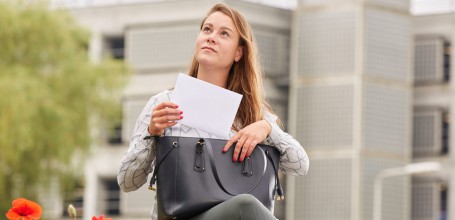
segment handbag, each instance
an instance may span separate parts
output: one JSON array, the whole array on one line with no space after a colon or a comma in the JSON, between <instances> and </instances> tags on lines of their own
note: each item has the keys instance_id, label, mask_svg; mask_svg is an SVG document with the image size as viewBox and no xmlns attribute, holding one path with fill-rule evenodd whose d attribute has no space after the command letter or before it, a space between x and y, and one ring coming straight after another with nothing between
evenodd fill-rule
<instances>
[{"instance_id":1,"label":"handbag","mask_svg":"<svg viewBox=\"0 0 455 220\"><path fill-rule=\"evenodd\" d=\"M247 193L254 196L267 208L272 211L274 207L274 196L278 194L277 200L284 198L278 175L279 152L275 147L261 144L257 145L249 157L245 158L241 163L231 161L235 144L226 153L221 152L228 140L204 138L168 136L156 137L156 165L150 183L149 189L157 190L158 219L185 219L199 214L236 195Z\"/></svg>"}]
</instances>

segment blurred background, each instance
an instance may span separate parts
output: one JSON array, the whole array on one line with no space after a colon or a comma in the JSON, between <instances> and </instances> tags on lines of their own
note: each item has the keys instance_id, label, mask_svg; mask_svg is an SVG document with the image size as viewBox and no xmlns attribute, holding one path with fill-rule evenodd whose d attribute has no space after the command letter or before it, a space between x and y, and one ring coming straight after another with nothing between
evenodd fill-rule
<instances>
[{"instance_id":1,"label":"blurred background","mask_svg":"<svg viewBox=\"0 0 455 220\"><path fill-rule=\"evenodd\" d=\"M211 6L218 2L227 3L241 12L253 26L265 75L266 95L273 108L283 121L286 130L302 143L311 160L310 172L304 177L284 176L286 200L276 202L275 214L279 219L294 220L409 220L436 220L455 219L455 152L451 149L455 106L451 45L455 40L455 0L174 0L55 0L50 2L39 16L23 9L33 6L25 1L15 5L1 0L0 5L9 5L1 14L11 20L0 19L0 84L13 89L1 91L0 106L4 126L0 127L1 173L0 190L12 190L11 197L33 196L34 192L24 191L35 177L30 162L23 171L17 167L36 153L37 146L44 146L37 163L56 171L39 184L37 199L43 206L46 219L67 219L66 206L71 203L76 207L81 219L88 220L94 215L104 214L117 220L144 220L149 218L155 195L146 185L137 191L125 194L118 189L116 177L119 162L127 149L136 118L150 97L173 86L179 72L187 72L200 22ZM10 107L18 103L31 102L37 97L30 95L18 100L23 91L33 91L28 84L12 87L39 75L39 79L58 78L59 74L64 76L58 87L50 83L38 91L54 88L36 99L37 106L46 106L49 97L58 93L69 93L58 106L66 106L78 97L83 100L99 97L104 100L82 101L74 113L71 107L48 115L53 124L43 119L43 127L35 128L34 115L24 119L24 113L12 114L28 106ZM59 131L66 125L65 132L53 133L49 140L61 138L62 142L29 143L22 148L24 137L12 131L19 125L25 136L31 130L46 131L53 126ZM79 36L75 41L82 53L55 54L66 59L49 60L49 48L64 52L70 36ZM38 63L35 67L25 58L30 45L43 45L32 59ZM74 126L59 123L67 118L87 122L81 125L85 130L71 130ZM53 155L61 148L73 150L59 153L64 156L47 159L41 155ZM75 57L86 57L64 68L54 67L57 62L64 66ZM70 29L67 36L53 42L49 36L62 36L65 28ZM67 16L43 18L45 13L63 13ZM91 137L66 144L75 135ZM10 81L6 80L27 71L30 75ZM72 26L84 29L83 34L74 34ZM88 114L83 118L70 118L82 111ZM58 165L44 163L57 158ZM112 102L118 107L101 108ZM38 21L31 30L31 20ZM80 93L86 86L93 89ZM72 82L81 82L77 86L71 87ZM51 176L59 176L60 183ZM43 134L36 134L38 140ZM42 38L32 38L40 34ZM47 150L52 145L58 147Z\"/></svg>"}]
</instances>

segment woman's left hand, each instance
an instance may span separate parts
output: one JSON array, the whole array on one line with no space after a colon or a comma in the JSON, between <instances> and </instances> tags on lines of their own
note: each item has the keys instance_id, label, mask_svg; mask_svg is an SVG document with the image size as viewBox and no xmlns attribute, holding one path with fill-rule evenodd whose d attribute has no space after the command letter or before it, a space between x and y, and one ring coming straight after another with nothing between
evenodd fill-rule
<instances>
[{"instance_id":1,"label":"woman's left hand","mask_svg":"<svg viewBox=\"0 0 455 220\"><path fill-rule=\"evenodd\" d=\"M270 134L271 130L271 125L266 120L262 120L251 124L242 129L235 135L229 140L223 149L223 152L225 152L236 142L236 143L233 155L233 162L237 161L238 158L241 163L244 159L244 158L249 156L252 152L256 146L258 144L265 140L268 135Z\"/></svg>"}]
</instances>

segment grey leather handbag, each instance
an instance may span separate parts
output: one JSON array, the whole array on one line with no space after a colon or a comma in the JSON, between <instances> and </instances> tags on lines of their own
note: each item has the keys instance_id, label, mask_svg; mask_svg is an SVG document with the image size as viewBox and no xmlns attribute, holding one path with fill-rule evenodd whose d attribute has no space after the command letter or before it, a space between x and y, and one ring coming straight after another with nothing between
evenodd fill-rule
<instances>
[{"instance_id":1,"label":"grey leather handbag","mask_svg":"<svg viewBox=\"0 0 455 220\"><path fill-rule=\"evenodd\" d=\"M155 182L157 191L158 219L185 219L199 214L236 195L248 193L256 197L267 209L274 210L274 198L277 193L280 200L284 198L278 175L279 152L274 146L258 145L249 157L244 159L242 163L232 161L234 146L225 153L221 152L227 141L216 139L185 137L166 136L162 137L155 137L156 143L156 165L150 183L150 189L155 189Z\"/></svg>"}]
</instances>

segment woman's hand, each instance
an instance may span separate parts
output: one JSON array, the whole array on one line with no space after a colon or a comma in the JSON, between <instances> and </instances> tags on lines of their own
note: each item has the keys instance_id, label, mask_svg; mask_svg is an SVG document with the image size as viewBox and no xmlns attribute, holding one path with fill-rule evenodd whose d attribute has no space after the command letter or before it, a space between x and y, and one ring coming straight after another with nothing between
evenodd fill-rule
<instances>
[{"instance_id":1,"label":"woman's hand","mask_svg":"<svg viewBox=\"0 0 455 220\"><path fill-rule=\"evenodd\" d=\"M242 129L235 135L229 140L223 149L223 152L226 152L236 141L237 143L234 150L233 157L233 161L237 161L238 158L240 163L241 162L252 153L257 144L261 143L270 134L271 130L271 125L266 120L262 120L251 124Z\"/></svg>"},{"instance_id":2,"label":"woman's hand","mask_svg":"<svg viewBox=\"0 0 455 220\"><path fill-rule=\"evenodd\" d=\"M178 109L178 105L175 104L171 102L164 102L162 103L161 103L153 109L150 124L148 130L148 131L151 135L155 135L160 136L164 134L164 130L169 127L176 125L178 120L182 119L183 118L182 114L184 113Z\"/></svg>"}]
</instances>

